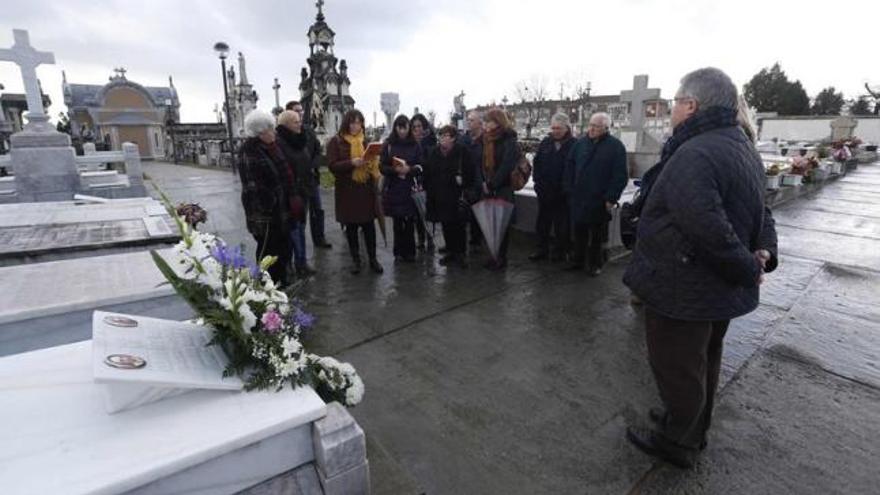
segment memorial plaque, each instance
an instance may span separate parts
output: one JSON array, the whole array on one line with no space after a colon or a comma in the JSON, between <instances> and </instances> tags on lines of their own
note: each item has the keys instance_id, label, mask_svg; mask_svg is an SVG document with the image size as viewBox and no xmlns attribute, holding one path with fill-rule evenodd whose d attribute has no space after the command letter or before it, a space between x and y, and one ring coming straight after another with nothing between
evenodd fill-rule
<instances>
[{"instance_id":1,"label":"memorial plaque","mask_svg":"<svg viewBox=\"0 0 880 495\"><path fill-rule=\"evenodd\" d=\"M228 363L228 358L218 346L208 345L212 332L209 328L189 323L108 313L96 311L93 316L93 335L92 344L94 381L105 386L106 409L110 412L116 412L197 389L231 390L235 391L243 389L243 382L237 377L223 377L223 371Z\"/></svg>"}]
</instances>

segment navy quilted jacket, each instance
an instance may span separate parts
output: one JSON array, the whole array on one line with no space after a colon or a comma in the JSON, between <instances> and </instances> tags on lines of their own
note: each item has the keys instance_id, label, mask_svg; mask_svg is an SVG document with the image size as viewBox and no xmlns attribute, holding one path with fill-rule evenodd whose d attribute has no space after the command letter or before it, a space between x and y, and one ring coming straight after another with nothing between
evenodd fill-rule
<instances>
[{"instance_id":1,"label":"navy quilted jacket","mask_svg":"<svg viewBox=\"0 0 880 495\"><path fill-rule=\"evenodd\" d=\"M738 127L727 127L706 132L686 141L670 158L654 184L640 217L636 245L631 262L624 276L624 281L649 307L666 316L684 320L706 321L729 319L749 313L758 306L760 267L753 254L755 250L766 249L773 254L766 271L770 271L776 267L777 242L773 218L764 205L765 178L762 162L754 147Z\"/></svg>"}]
</instances>

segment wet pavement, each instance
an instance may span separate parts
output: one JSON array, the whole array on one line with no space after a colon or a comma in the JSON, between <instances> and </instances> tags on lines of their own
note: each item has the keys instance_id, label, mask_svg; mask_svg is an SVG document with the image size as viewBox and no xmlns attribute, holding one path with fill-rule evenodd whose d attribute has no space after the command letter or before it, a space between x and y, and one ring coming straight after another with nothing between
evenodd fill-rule
<instances>
[{"instance_id":1,"label":"wet pavement","mask_svg":"<svg viewBox=\"0 0 880 495\"><path fill-rule=\"evenodd\" d=\"M645 457L623 439L625 425L646 422L645 412L659 401L646 359L641 310L629 304L629 293L620 281L627 258L612 262L598 279L563 271L560 265L526 261L533 240L520 234L513 238L509 268L502 274L482 270L478 255L469 269L439 267L436 256L425 255L415 264L394 264L390 247L378 249L386 273L350 275L343 234L333 220L331 191L325 191L328 237L334 249L314 253L309 243L310 262L319 272L302 296L320 321L306 341L315 350L354 363L366 384L365 402L351 411L366 432L374 494L518 493L870 493L880 480L880 294L880 165L861 165L858 170L812 194L775 209L782 253L780 268L767 279L758 311L734 321L724 347L723 384L708 448L694 471L681 471ZM207 228L253 252L254 242L245 231L235 177L228 172L147 162L143 170L176 201L197 201L210 212ZM181 302L167 298L126 306L127 311L183 318L189 312ZM70 319L72 341L87 335L87 311Z\"/></svg>"}]
</instances>

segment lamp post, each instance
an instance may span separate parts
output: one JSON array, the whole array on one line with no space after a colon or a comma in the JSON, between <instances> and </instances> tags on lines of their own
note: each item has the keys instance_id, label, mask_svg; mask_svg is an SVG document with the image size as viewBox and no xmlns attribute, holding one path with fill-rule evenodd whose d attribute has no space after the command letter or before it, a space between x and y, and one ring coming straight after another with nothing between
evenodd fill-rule
<instances>
[{"instance_id":1,"label":"lamp post","mask_svg":"<svg viewBox=\"0 0 880 495\"><path fill-rule=\"evenodd\" d=\"M236 173L236 164L232 126L232 122L230 117L230 113L227 82L227 76L225 60L229 51L229 46L224 42L221 41L214 44L214 50L217 52L221 62L221 67L224 95L224 107L226 116L228 137L232 171Z\"/></svg>"}]
</instances>

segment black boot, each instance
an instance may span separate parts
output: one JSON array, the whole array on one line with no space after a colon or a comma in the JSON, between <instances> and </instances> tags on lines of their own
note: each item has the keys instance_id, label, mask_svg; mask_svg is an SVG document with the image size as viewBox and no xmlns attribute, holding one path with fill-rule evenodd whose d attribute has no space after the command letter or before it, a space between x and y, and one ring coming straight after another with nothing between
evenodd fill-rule
<instances>
[{"instance_id":1,"label":"black boot","mask_svg":"<svg viewBox=\"0 0 880 495\"><path fill-rule=\"evenodd\" d=\"M360 259L361 258L354 258L352 267L350 269L350 273L353 274L359 274L361 271L362 267L362 263Z\"/></svg>"},{"instance_id":2,"label":"black boot","mask_svg":"<svg viewBox=\"0 0 880 495\"><path fill-rule=\"evenodd\" d=\"M377 274L381 274L385 271L381 265L376 258L372 258L369 263L369 265L372 271Z\"/></svg>"},{"instance_id":3,"label":"black boot","mask_svg":"<svg viewBox=\"0 0 880 495\"><path fill-rule=\"evenodd\" d=\"M674 443L667 439L657 432L649 429L637 427L628 427L626 431L626 436L629 441L641 451L651 456L662 460L682 469L689 469L693 467L697 456L697 451Z\"/></svg>"}]
</instances>

